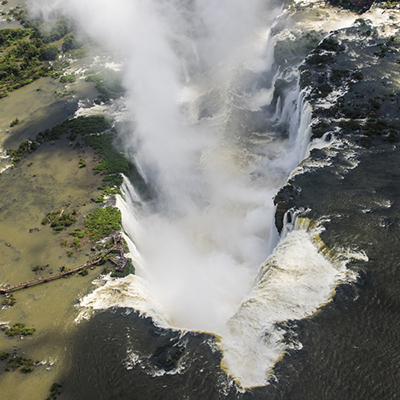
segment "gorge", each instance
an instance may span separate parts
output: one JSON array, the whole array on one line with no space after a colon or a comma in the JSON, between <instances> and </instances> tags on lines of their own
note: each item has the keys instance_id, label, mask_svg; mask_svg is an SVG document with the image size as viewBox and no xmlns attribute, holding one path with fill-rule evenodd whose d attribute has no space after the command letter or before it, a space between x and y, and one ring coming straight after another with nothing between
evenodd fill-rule
<instances>
[{"instance_id":1,"label":"gorge","mask_svg":"<svg viewBox=\"0 0 400 400\"><path fill-rule=\"evenodd\" d=\"M69 0L61 2L31 2L30 9L45 16L57 11L74 20L81 32L99 44L118 66L126 93L103 110L115 124L118 148L137 166L145 186L125 178L117 203L136 274L117 279L106 276L96 281L97 288L81 293L70 360L71 366L62 376L64 388L61 396L69 399L132 398L259 399L270 398L391 398L398 385L391 364L398 363L394 343L399 342L394 314L398 296L396 289L397 176L398 104L397 11L374 8L359 18L356 14L319 4L283 6L279 3L260 1L135 1L99 2ZM80 111L87 113L99 106L92 104ZM373 353L378 365L370 361Z\"/></svg>"}]
</instances>

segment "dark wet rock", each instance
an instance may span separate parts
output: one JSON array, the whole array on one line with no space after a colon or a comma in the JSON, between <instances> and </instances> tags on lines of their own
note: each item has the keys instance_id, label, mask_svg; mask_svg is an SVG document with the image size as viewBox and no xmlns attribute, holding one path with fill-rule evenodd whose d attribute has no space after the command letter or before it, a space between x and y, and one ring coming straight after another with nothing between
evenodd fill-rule
<instances>
[{"instance_id":1,"label":"dark wet rock","mask_svg":"<svg viewBox=\"0 0 400 400\"><path fill-rule=\"evenodd\" d=\"M328 0L329 3L334 6L338 6L360 13L360 14L365 12L369 10L374 3L376 1L372 0ZM387 3L383 1L382 1L382 3Z\"/></svg>"},{"instance_id":2,"label":"dark wet rock","mask_svg":"<svg viewBox=\"0 0 400 400\"><path fill-rule=\"evenodd\" d=\"M295 187L289 184L282 187L276 196L275 195L274 201L274 205L276 205L275 218L275 225L280 235L284 226L284 221L286 212L294 206L293 200L296 192Z\"/></svg>"}]
</instances>

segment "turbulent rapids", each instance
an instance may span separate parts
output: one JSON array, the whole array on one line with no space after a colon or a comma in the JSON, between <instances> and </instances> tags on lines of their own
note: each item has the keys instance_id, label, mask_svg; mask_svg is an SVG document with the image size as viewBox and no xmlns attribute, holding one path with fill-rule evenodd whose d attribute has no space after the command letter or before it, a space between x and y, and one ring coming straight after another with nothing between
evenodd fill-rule
<instances>
[{"instance_id":1,"label":"turbulent rapids","mask_svg":"<svg viewBox=\"0 0 400 400\"><path fill-rule=\"evenodd\" d=\"M105 284L80 301L84 311L112 307L131 307L153 318L155 323L168 328L205 331L215 334L223 354L223 367L242 387L266 385L274 364L287 348L301 345L283 341L284 330L279 323L311 316L330 299L337 284L347 278L343 262L324 257L319 251L316 233L304 226L288 226L280 242L273 221L274 211L273 198L306 153L311 112L298 86L296 73L290 70L280 71L274 63L274 23L282 10L262 0L188 1L103 1L94 9L90 1L69 0L59 6L74 10L74 17L80 19L83 29L124 61L124 83L127 91L126 102L133 127L125 141L126 150L137 165L153 193L151 199L143 200L129 181L124 182L124 196L117 200L122 213L124 229L138 275L118 280L107 278ZM286 81L285 91L277 92L275 84L279 78Z\"/></svg>"}]
</instances>

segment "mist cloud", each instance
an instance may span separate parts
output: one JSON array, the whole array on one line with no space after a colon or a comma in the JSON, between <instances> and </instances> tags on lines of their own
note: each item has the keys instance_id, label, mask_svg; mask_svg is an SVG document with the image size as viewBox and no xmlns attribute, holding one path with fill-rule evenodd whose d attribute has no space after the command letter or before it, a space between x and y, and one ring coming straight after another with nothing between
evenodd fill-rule
<instances>
[{"instance_id":1,"label":"mist cloud","mask_svg":"<svg viewBox=\"0 0 400 400\"><path fill-rule=\"evenodd\" d=\"M155 296L164 304L177 325L201 329L218 329L229 317L252 286L258 266L268 254L273 211L272 197L285 178L285 169L273 167L273 162L263 162L263 168L271 168L262 181L254 182L250 174L259 164L258 157L246 149L246 128L242 111L253 94L243 83L246 72L270 68L271 58L267 56L268 30L277 11L271 11L262 0L204 0L190 1L74 0L52 1L43 0L31 2L32 11L46 16L57 10L74 19L80 28L108 51L124 61L123 80L126 90L126 102L135 126L129 140L135 151L135 158L151 183L157 189L158 203L156 209L146 206L132 221L125 215L124 226L128 232L139 223L141 235L134 238L142 255Z\"/></svg>"}]
</instances>

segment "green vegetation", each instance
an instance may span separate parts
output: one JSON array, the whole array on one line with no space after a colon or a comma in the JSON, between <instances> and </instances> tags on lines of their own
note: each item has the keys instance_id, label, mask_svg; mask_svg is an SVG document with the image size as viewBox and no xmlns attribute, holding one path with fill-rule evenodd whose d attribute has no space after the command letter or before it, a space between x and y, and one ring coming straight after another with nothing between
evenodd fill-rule
<instances>
[{"instance_id":1,"label":"green vegetation","mask_svg":"<svg viewBox=\"0 0 400 400\"><path fill-rule=\"evenodd\" d=\"M88 271L87 268L85 268L78 272L79 275L84 276L88 275Z\"/></svg>"},{"instance_id":2,"label":"green vegetation","mask_svg":"<svg viewBox=\"0 0 400 400\"><path fill-rule=\"evenodd\" d=\"M16 302L17 301L14 296L15 295L11 294L9 295L2 301L2 305L13 306Z\"/></svg>"},{"instance_id":3,"label":"green vegetation","mask_svg":"<svg viewBox=\"0 0 400 400\"><path fill-rule=\"evenodd\" d=\"M17 118L15 119L10 123L10 127L12 127L18 124L19 123L19 119Z\"/></svg>"},{"instance_id":4,"label":"green vegetation","mask_svg":"<svg viewBox=\"0 0 400 400\"><path fill-rule=\"evenodd\" d=\"M0 58L0 97L6 97L9 92L17 89L28 84L41 77L48 76L52 73L52 68L48 66L43 65L39 59L45 54L45 50L43 43L40 39L33 39L33 34L32 30L14 29L8 29L0 39L1 47L6 48ZM29 35L30 41L24 39ZM13 47L6 47L12 45Z\"/></svg>"},{"instance_id":5,"label":"green vegetation","mask_svg":"<svg viewBox=\"0 0 400 400\"><path fill-rule=\"evenodd\" d=\"M62 46L62 50L64 53L69 51L71 50L80 49L78 48L82 47L82 43L76 40L75 33L76 32L72 32L65 35L64 40Z\"/></svg>"},{"instance_id":6,"label":"green vegetation","mask_svg":"<svg viewBox=\"0 0 400 400\"><path fill-rule=\"evenodd\" d=\"M380 7L388 9L397 8L400 3L400 1L396 0L392 1L388 0L390 1L384 1L380 2Z\"/></svg>"},{"instance_id":7,"label":"green vegetation","mask_svg":"<svg viewBox=\"0 0 400 400\"><path fill-rule=\"evenodd\" d=\"M364 78L362 73L361 71L357 71L353 73L352 72L351 78L357 81L361 81Z\"/></svg>"},{"instance_id":8,"label":"green vegetation","mask_svg":"<svg viewBox=\"0 0 400 400\"><path fill-rule=\"evenodd\" d=\"M365 19L361 18L357 18L355 21L355 23L356 23L360 24L360 26L365 26L366 24L366 23Z\"/></svg>"},{"instance_id":9,"label":"green vegetation","mask_svg":"<svg viewBox=\"0 0 400 400\"><path fill-rule=\"evenodd\" d=\"M312 139L317 138L321 138L327 131L329 126L326 122L322 121L312 127Z\"/></svg>"},{"instance_id":10,"label":"green vegetation","mask_svg":"<svg viewBox=\"0 0 400 400\"><path fill-rule=\"evenodd\" d=\"M105 189L107 185L111 187L115 186L119 187L122 183L122 178L119 173L129 175L130 170L130 166L124 155L120 154L112 145L112 136L104 134L102 135L92 135L85 137L85 144L91 146L98 155L103 156L99 163L95 166L93 170L95 174L101 173L105 175L103 179L103 184L102 189Z\"/></svg>"},{"instance_id":11,"label":"green vegetation","mask_svg":"<svg viewBox=\"0 0 400 400\"><path fill-rule=\"evenodd\" d=\"M36 140L30 141L26 141L20 144L18 150L8 149L6 154L13 158L13 164L16 165L26 153L30 153L34 151L38 148L38 145L46 141L53 141L60 138L64 134L68 133L71 140L75 140L79 134L85 135L93 133L98 133L103 132L111 127L109 122L103 117L96 116L92 117L80 117L64 121L63 123L55 126L50 130L49 129L44 132L39 132L36 137Z\"/></svg>"},{"instance_id":12,"label":"green vegetation","mask_svg":"<svg viewBox=\"0 0 400 400\"><path fill-rule=\"evenodd\" d=\"M71 75L65 75L61 76L60 81L60 82L65 84L68 83L72 83L76 81L76 76L73 74L69 74Z\"/></svg>"},{"instance_id":13,"label":"green vegetation","mask_svg":"<svg viewBox=\"0 0 400 400\"><path fill-rule=\"evenodd\" d=\"M5 371L14 371L20 368L22 368L19 370L23 373L28 373L33 371L34 362L30 358L28 359L21 356L16 356L8 360L8 364L5 369Z\"/></svg>"},{"instance_id":14,"label":"green vegetation","mask_svg":"<svg viewBox=\"0 0 400 400\"><path fill-rule=\"evenodd\" d=\"M337 85L341 83L343 79L347 78L349 76L349 72L348 70L332 69L332 72L330 76L330 80L333 84Z\"/></svg>"},{"instance_id":15,"label":"green vegetation","mask_svg":"<svg viewBox=\"0 0 400 400\"><path fill-rule=\"evenodd\" d=\"M76 229L75 230L75 231L69 233L69 235L76 237L74 238L83 239L81 238L85 237L86 233L87 233L87 229L82 231L80 231L82 230L78 228Z\"/></svg>"},{"instance_id":16,"label":"green vegetation","mask_svg":"<svg viewBox=\"0 0 400 400\"><path fill-rule=\"evenodd\" d=\"M36 329L34 327L30 328L25 328L25 327L24 323L16 323L10 328L5 331L6 336L24 335L22 336L31 335L35 332Z\"/></svg>"},{"instance_id":17,"label":"green vegetation","mask_svg":"<svg viewBox=\"0 0 400 400\"><path fill-rule=\"evenodd\" d=\"M45 22L41 17L34 19L30 18L25 7L18 6L8 12L26 29L19 28L13 29L4 29L0 31L0 50L4 50L0 57L0 99L7 96L9 92L17 89L45 76L60 77L69 63L64 60L57 60L60 50L59 45L53 42L63 39L61 47L64 52L69 51L71 56L83 57L84 53L80 48L83 44L76 40L72 22L65 18L61 18L55 21ZM54 61L53 66L46 61Z\"/></svg>"},{"instance_id":18,"label":"green vegetation","mask_svg":"<svg viewBox=\"0 0 400 400\"><path fill-rule=\"evenodd\" d=\"M329 3L335 6L338 6L351 10L360 14L366 11L370 8L374 1L372 0L329 0Z\"/></svg>"},{"instance_id":19,"label":"green vegetation","mask_svg":"<svg viewBox=\"0 0 400 400\"><path fill-rule=\"evenodd\" d=\"M124 271L113 271L111 275L111 277L120 278L124 277L130 274L135 274L135 268L130 258L127 258L127 262L123 270Z\"/></svg>"},{"instance_id":20,"label":"green vegetation","mask_svg":"<svg viewBox=\"0 0 400 400\"><path fill-rule=\"evenodd\" d=\"M16 165L21 161L21 157L26 153L30 153L34 151L38 148L38 143L34 141L24 141L26 142L22 142L17 150L9 149L6 151L7 155L11 156L13 164Z\"/></svg>"},{"instance_id":21,"label":"green vegetation","mask_svg":"<svg viewBox=\"0 0 400 400\"><path fill-rule=\"evenodd\" d=\"M34 365L35 364L32 359L19 356L14 353L13 355L10 355L10 353L1 350L0 355L0 361L7 361L7 364L5 368L5 371L14 371L20 368L20 372L24 373L28 373L33 371ZM36 361L36 364L39 364L39 361Z\"/></svg>"},{"instance_id":22,"label":"green vegetation","mask_svg":"<svg viewBox=\"0 0 400 400\"><path fill-rule=\"evenodd\" d=\"M71 248L75 248L76 250L80 251L81 249L80 239L78 237L74 237L74 238L70 246Z\"/></svg>"},{"instance_id":23,"label":"green vegetation","mask_svg":"<svg viewBox=\"0 0 400 400\"><path fill-rule=\"evenodd\" d=\"M41 47L41 51L40 54L41 56L44 60L53 61L57 58L60 52L58 46L52 43L49 44Z\"/></svg>"},{"instance_id":24,"label":"green vegetation","mask_svg":"<svg viewBox=\"0 0 400 400\"><path fill-rule=\"evenodd\" d=\"M89 232L89 236L92 241L96 241L110 234L114 230L121 230L121 213L119 209L110 207L104 208L99 208L88 214L85 221L85 225Z\"/></svg>"},{"instance_id":25,"label":"green vegetation","mask_svg":"<svg viewBox=\"0 0 400 400\"><path fill-rule=\"evenodd\" d=\"M75 140L78 134L85 135L95 133L101 133L110 128L110 124L104 117L94 116L92 117L80 117L72 119L67 120L60 124L55 126L51 130L47 130L44 132L39 132L36 139L40 143L46 141L55 140L60 138L62 134L69 133L68 139Z\"/></svg>"},{"instance_id":26,"label":"green vegetation","mask_svg":"<svg viewBox=\"0 0 400 400\"><path fill-rule=\"evenodd\" d=\"M313 93L313 98L316 99L321 98L325 98L328 94L332 92L333 89L332 86L327 83L325 83L314 88Z\"/></svg>"},{"instance_id":27,"label":"green vegetation","mask_svg":"<svg viewBox=\"0 0 400 400\"><path fill-rule=\"evenodd\" d=\"M298 36L295 40L288 40L288 39L277 42L274 48L274 59L276 63L280 66L284 66L298 62L299 62L317 46L319 42L322 38L322 34L314 30Z\"/></svg>"},{"instance_id":28,"label":"green vegetation","mask_svg":"<svg viewBox=\"0 0 400 400\"><path fill-rule=\"evenodd\" d=\"M83 48L74 49L69 51L68 53L69 57L77 59L81 59L85 57L86 57L87 53L86 49L82 47Z\"/></svg>"},{"instance_id":29,"label":"green vegetation","mask_svg":"<svg viewBox=\"0 0 400 400\"><path fill-rule=\"evenodd\" d=\"M63 210L58 210L46 214L41 223L43 225L47 225L45 224L50 223L50 226L56 231L60 231L67 227L71 226L75 221L75 220L74 216Z\"/></svg>"},{"instance_id":30,"label":"green vegetation","mask_svg":"<svg viewBox=\"0 0 400 400\"><path fill-rule=\"evenodd\" d=\"M50 391L50 396L45 400L49 400L56 399L59 394L61 394L61 391L59 389L63 386L57 383L53 383L51 386Z\"/></svg>"},{"instance_id":31,"label":"green vegetation","mask_svg":"<svg viewBox=\"0 0 400 400\"><path fill-rule=\"evenodd\" d=\"M355 132L359 131L361 127L359 123L356 121L351 119L346 121L341 121L339 122L339 126L341 127L343 132L348 133Z\"/></svg>"},{"instance_id":32,"label":"green vegetation","mask_svg":"<svg viewBox=\"0 0 400 400\"><path fill-rule=\"evenodd\" d=\"M33 32L30 30L19 28L15 28L17 29L4 29L0 30L0 49L4 49L8 47L18 43L20 40L25 38Z\"/></svg>"},{"instance_id":33,"label":"green vegetation","mask_svg":"<svg viewBox=\"0 0 400 400\"><path fill-rule=\"evenodd\" d=\"M73 31L74 27L73 28L72 22L65 18L59 18L56 22L50 29L44 24L39 25L39 29L41 32L42 39L44 43L50 43L58 40L62 38L68 34Z\"/></svg>"},{"instance_id":34,"label":"green vegetation","mask_svg":"<svg viewBox=\"0 0 400 400\"><path fill-rule=\"evenodd\" d=\"M108 71L106 72L89 74L87 73L88 76L84 79L88 82L92 82L95 83L95 87L99 93L99 95L95 102L98 104L101 102L106 102L110 100L119 96L123 91L122 83L118 74L113 71Z\"/></svg>"},{"instance_id":35,"label":"green vegetation","mask_svg":"<svg viewBox=\"0 0 400 400\"><path fill-rule=\"evenodd\" d=\"M88 82L93 82L95 83L95 87L99 93L97 103L100 104L100 102L106 102L110 100L112 98L109 92L105 89L104 85L103 80L100 76L96 74L96 75L89 76L84 79Z\"/></svg>"}]
</instances>

